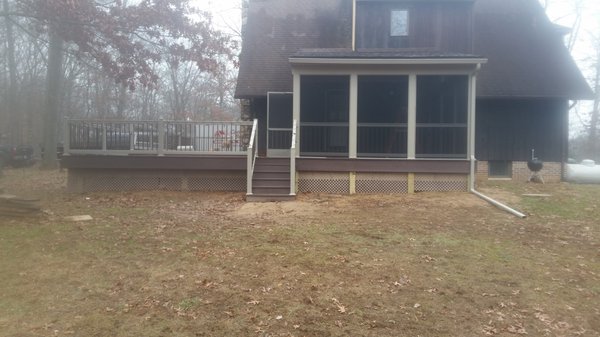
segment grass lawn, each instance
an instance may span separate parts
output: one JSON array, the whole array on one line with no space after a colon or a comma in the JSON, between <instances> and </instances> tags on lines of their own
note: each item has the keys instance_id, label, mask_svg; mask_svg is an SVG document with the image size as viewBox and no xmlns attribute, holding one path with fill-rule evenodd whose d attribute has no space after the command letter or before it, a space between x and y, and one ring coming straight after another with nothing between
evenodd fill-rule
<instances>
[{"instance_id":1,"label":"grass lawn","mask_svg":"<svg viewBox=\"0 0 600 337\"><path fill-rule=\"evenodd\" d=\"M245 204L242 193L186 193L164 192L69 194L64 191L66 173L28 170L6 170L0 181L6 192L42 198L45 215L31 219L0 218L0 336L412 336L600 336L600 186L558 184L538 185L509 183L485 184L480 190L530 215L520 220L466 193L425 193L410 195L333 196L305 194L292 203ZM93 221L73 222L64 218L73 215L92 215ZM527 197L522 194L551 194L547 197Z\"/></svg>"}]
</instances>

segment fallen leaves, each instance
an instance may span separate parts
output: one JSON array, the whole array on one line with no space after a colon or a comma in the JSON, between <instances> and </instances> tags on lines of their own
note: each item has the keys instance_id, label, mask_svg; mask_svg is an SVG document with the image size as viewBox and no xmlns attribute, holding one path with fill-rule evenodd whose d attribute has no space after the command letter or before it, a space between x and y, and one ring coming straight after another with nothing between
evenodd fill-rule
<instances>
[{"instance_id":1,"label":"fallen leaves","mask_svg":"<svg viewBox=\"0 0 600 337\"><path fill-rule=\"evenodd\" d=\"M337 308L338 312L343 314L346 313L346 307L339 302L339 301L335 298L330 299L332 300L334 304Z\"/></svg>"},{"instance_id":2,"label":"fallen leaves","mask_svg":"<svg viewBox=\"0 0 600 337\"><path fill-rule=\"evenodd\" d=\"M525 329L521 323L517 323L519 324L511 325L507 328L507 330L508 332L514 334L522 335L526 335L528 334Z\"/></svg>"},{"instance_id":3,"label":"fallen leaves","mask_svg":"<svg viewBox=\"0 0 600 337\"><path fill-rule=\"evenodd\" d=\"M498 333L498 329L493 326L491 320L488 324L483 327L483 333L488 336L494 335Z\"/></svg>"}]
</instances>

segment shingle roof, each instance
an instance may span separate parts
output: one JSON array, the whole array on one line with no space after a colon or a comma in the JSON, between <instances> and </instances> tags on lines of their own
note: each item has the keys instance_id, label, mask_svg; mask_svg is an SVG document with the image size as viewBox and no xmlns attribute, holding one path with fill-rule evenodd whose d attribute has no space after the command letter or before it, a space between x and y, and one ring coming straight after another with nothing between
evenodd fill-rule
<instances>
[{"instance_id":1,"label":"shingle roof","mask_svg":"<svg viewBox=\"0 0 600 337\"><path fill-rule=\"evenodd\" d=\"M590 99L592 92L563 44L562 34L547 18L537 0L476 0L474 5L473 54L488 58L488 63L483 66L478 81L478 97L556 97L574 99ZM351 49L351 1L343 0L251 0L240 62L240 68L235 97L242 98L264 96L269 91L292 91L292 78L289 60L291 55L310 57L309 49L331 48ZM349 55L339 51L338 55Z\"/></svg>"},{"instance_id":2,"label":"shingle roof","mask_svg":"<svg viewBox=\"0 0 600 337\"><path fill-rule=\"evenodd\" d=\"M478 96L491 97L556 97L574 99L590 99L593 94L567 49L564 47L563 32L549 21L537 0L480 0L475 3L474 14L474 51L487 57L489 62L482 68L478 81Z\"/></svg>"}]
</instances>

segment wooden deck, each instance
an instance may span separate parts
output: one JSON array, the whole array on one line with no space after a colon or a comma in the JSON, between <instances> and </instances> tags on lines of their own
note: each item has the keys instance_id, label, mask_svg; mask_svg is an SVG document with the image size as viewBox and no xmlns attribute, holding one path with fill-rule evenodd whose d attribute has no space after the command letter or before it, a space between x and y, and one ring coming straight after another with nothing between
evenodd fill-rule
<instances>
[{"instance_id":1,"label":"wooden deck","mask_svg":"<svg viewBox=\"0 0 600 337\"><path fill-rule=\"evenodd\" d=\"M270 200L276 194L277 200L293 198L297 192L342 193L413 193L410 191L466 190L470 166L469 160L457 159L344 158L336 157L297 157L298 151L293 145L290 152L297 155L286 158L265 159L258 156L257 145L257 120L253 122L122 122L68 121L67 126L67 136L65 140L65 153L60 166L69 170L69 189L76 192L100 191L153 190L245 191L249 199Z\"/></svg>"}]
</instances>

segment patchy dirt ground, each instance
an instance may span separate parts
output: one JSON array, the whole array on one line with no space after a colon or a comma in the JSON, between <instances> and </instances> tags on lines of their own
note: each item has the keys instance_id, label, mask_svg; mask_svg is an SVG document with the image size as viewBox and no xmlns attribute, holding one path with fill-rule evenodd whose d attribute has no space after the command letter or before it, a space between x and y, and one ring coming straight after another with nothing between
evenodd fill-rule
<instances>
[{"instance_id":1,"label":"patchy dirt ground","mask_svg":"<svg viewBox=\"0 0 600 337\"><path fill-rule=\"evenodd\" d=\"M28 219L0 218L0 336L482 336L600 336L600 186L556 184L538 185L503 183L482 185L481 190L530 215L527 219L517 219L466 193L435 193L357 196L301 195L297 201L285 203L245 203L241 193L184 193L166 192L67 194L64 189L66 173L28 169L6 171L0 184L7 192L42 198L44 215ZM75 222L64 219L74 215L91 215L92 221ZM548 198L523 194L550 194Z\"/></svg>"}]
</instances>

